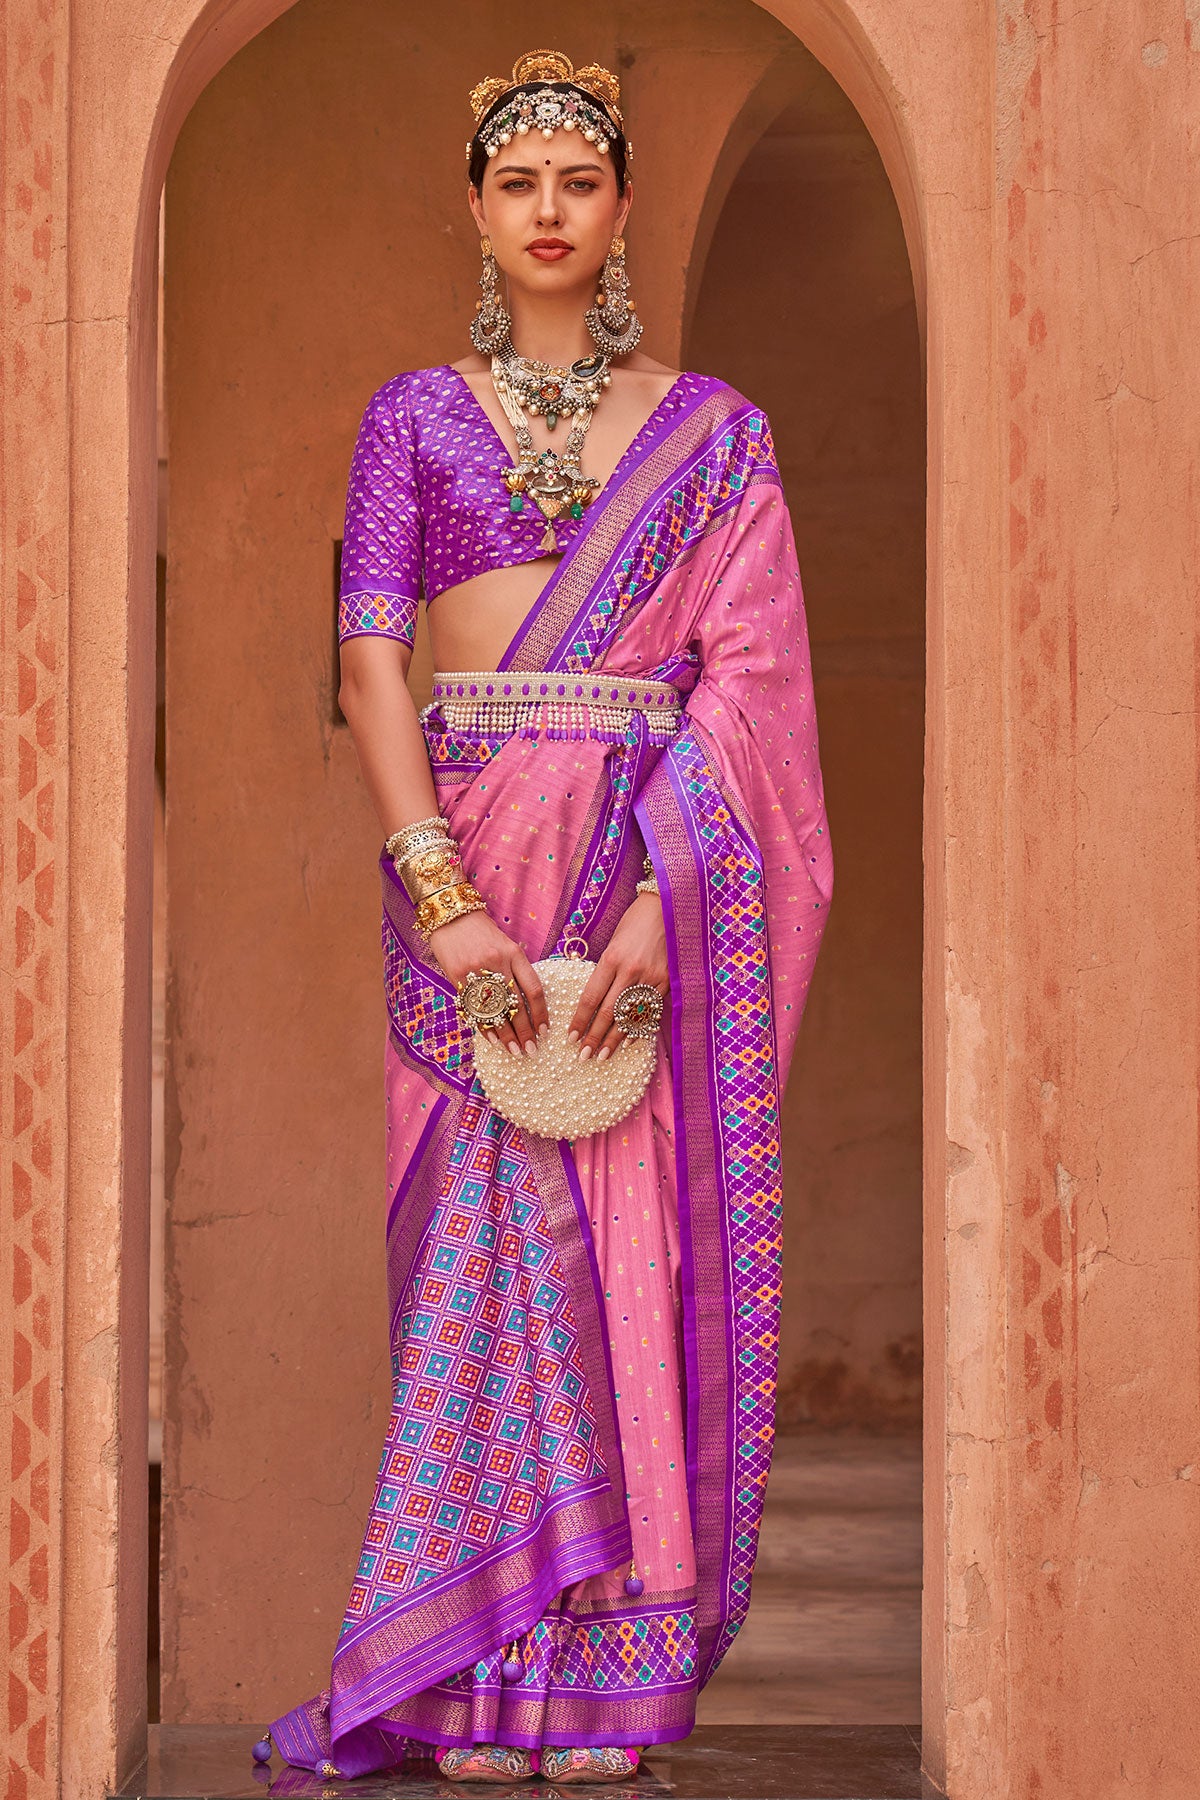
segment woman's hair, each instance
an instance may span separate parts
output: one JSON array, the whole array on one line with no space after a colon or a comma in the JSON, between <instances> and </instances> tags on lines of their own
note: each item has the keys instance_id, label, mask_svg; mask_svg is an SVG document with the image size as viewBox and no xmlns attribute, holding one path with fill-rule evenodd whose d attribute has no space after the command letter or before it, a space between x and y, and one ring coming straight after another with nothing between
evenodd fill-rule
<instances>
[{"instance_id":1,"label":"woman's hair","mask_svg":"<svg viewBox=\"0 0 1200 1800\"><path fill-rule=\"evenodd\" d=\"M493 114L511 103L515 93L510 90L499 97L479 121L471 146L467 167L467 179L478 191L482 190L483 177L489 158L479 135ZM613 126L614 135L606 154L611 158L619 197L624 194L626 175L626 142L624 134ZM537 83L539 89L550 87L559 93L579 95L592 106L598 105L595 96L569 82Z\"/></svg>"}]
</instances>

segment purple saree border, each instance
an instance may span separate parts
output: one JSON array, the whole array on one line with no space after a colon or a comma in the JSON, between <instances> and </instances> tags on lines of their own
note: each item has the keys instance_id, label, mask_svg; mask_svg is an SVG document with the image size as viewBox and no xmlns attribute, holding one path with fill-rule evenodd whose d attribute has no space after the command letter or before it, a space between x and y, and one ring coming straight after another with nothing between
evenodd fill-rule
<instances>
[{"instance_id":1,"label":"purple saree border","mask_svg":"<svg viewBox=\"0 0 1200 1800\"><path fill-rule=\"evenodd\" d=\"M631 1746L657 1745L681 1741L691 1736L695 1729L694 1707L687 1720L677 1725L658 1728L622 1729L601 1716L591 1728L582 1731L568 1732L557 1728L551 1723L535 1732L523 1732L504 1723L504 1743L532 1749L545 1745L560 1748L589 1748L597 1744ZM440 1732L430 1725L431 1736L420 1741L466 1748L481 1740L449 1731ZM572 1696L577 1702L584 1698L600 1712L602 1703L596 1695ZM416 1724L406 1724L402 1728L406 1736L421 1739L421 1734ZM556 1701L551 1697L543 1710L552 1719ZM608 1704L617 1706L626 1703L623 1696L613 1696Z\"/></svg>"},{"instance_id":2,"label":"purple saree border","mask_svg":"<svg viewBox=\"0 0 1200 1800\"><path fill-rule=\"evenodd\" d=\"M385 1227L385 1239L390 1237L399 1209L418 1177L445 1109L449 1103L450 1095L440 1093L435 1100L428 1119L406 1166L405 1171L388 1211ZM394 1318L390 1326L394 1330Z\"/></svg>"},{"instance_id":3,"label":"purple saree border","mask_svg":"<svg viewBox=\"0 0 1200 1800\"><path fill-rule=\"evenodd\" d=\"M685 1321L684 1342L689 1405L685 1422L688 1487L696 1548L701 1687L709 1679L739 1628L748 1602L753 1553L740 1545L740 1534L756 1535L762 1507L740 1466L739 1405L754 1390L751 1381L739 1382L739 1290L733 1230L728 1147L720 1124L730 1096L721 1094L714 1031L720 1005L706 965L703 989L703 1032L685 1031L682 1004L672 1008L673 1097L679 1158L678 1183ZM637 802L637 813L663 896L670 976L675 993L683 995L683 941L707 942L712 926L712 895L705 878L706 853L698 835L695 800L689 800L687 762L704 761L704 743L688 732L670 745L662 782ZM741 847L761 873L761 855L715 775L711 784L726 806L726 838ZM715 1122L710 1149L699 1172L688 1128L689 1116L697 1111L696 1084L702 1089L701 1109ZM718 1288L704 1293L699 1260L703 1246ZM680 854L668 855L666 835L679 839ZM734 1540L739 1540L738 1570L734 1571ZM723 1320L718 1346L712 1324Z\"/></svg>"},{"instance_id":4,"label":"purple saree border","mask_svg":"<svg viewBox=\"0 0 1200 1800\"><path fill-rule=\"evenodd\" d=\"M685 1370L685 1472L694 1541L697 1528L698 1459L697 1455L698 1409L688 1402L699 1393L698 1345L696 1331L696 1280L693 1247L690 1166L682 1095L684 1047L683 1008L674 1004L670 1007L672 1056L672 1089L677 1167L677 1203L684 1254L681 1260L681 1290ZM683 992L677 905L671 890L668 866L644 797L639 797L633 807L658 883L664 919L671 993Z\"/></svg>"},{"instance_id":5,"label":"purple saree border","mask_svg":"<svg viewBox=\"0 0 1200 1800\"><path fill-rule=\"evenodd\" d=\"M732 1488L736 1478L735 1406L729 1402L722 1410L725 1429L723 1475L709 1483L720 1498L722 1513L720 1574L716 1577L717 1592L727 1594L730 1569L729 1551L733 1517ZM696 870L704 867L705 853L698 834L696 816L686 802L678 764L671 758L666 765L666 776L677 803L680 820L689 842ZM731 1237L729 1227L729 1201L723 1155L713 1157L718 1190L715 1218L721 1249L720 1264L723 1276L731 1267ZM715 1046L710 1029L704 1037L704 1083L712 1119L719 1119L721 1102L715 1068ZM734 1333L732 1328L724 1340L724 1377L731 1402L737 1390ZM696 897L702 941L708 943L711 929L710 896L705 882L697 881ZM700 958L704 970L705 1016L710 1022L716 1018L717 998L712 978L712 959ZM729 1306L731 1315L736 1301L736 1288L723 1280L721 1300ZM695 1454L698 1504L702 1473L697 1429ZM696 1242L689 1232L689 1256L695 1257ZM689 1222L692 1211L690 1186L687 1198ZM693 735L691 741L702 754L702 747ZM681 1082L685 1070L680 1064Z\"/></svg>"},{"instance_id":6,"label":"purple saree border","mask_svg":"<svg viewBox=\"0 0 1200 1800\"><path fill-rule=\"evenodd\" d=\"M499 1651L473 1669L469 1681L461 1677L434 1685L392 1708L381 1725L421 1740L465 1745L486 1740L513 1743L645 1743L670 1741L695 1724L695 1594L690 1590L636 1605L637 1629L629 1601L621 1614L566 1604L542 1617L518 1649L523 1671L516 1683L502 1679Z\"/></svg>"},{"instance_id":7,"label":"purple saree border","mask_svg":"<svg viewBox=\"0 0 1200 1800\"><path fill-rule=\"evenodd\" d=\"M647 496L633 516L586 597L560 635L551 666L558 668L558 657L569 652L584 629L595 604L594 592L610 583L632 544L639 540L649 519L669 494L683 485L696 467L711 450L717 437L725 433L743 417L757 410L747 403L739 411L731 413L692 450ZM642 598L647 597L664 577L671 573L672 564L660 570L654 582L646 586ZM741 498L740 492L730 497L725 508L714 511L712 518L719 518L723 511L738 504ZM692 418L693 409L676 422L675 430L682 429ZM604 650L599 644L594 650L591 667ZM629 622L627 613L619 621L622 628ZM693 540L688 539L684 553L692 548Z\"/></svg>"},{"instance_id":8,"label":"purple saree border","mask_svg":"<svg viewBox=\"0 0 1200 1800\"><path fill-rule=\"evenodd\" d=\"M456 990L434 959L426 954L426 946L416 928L413 904L403 888L390 857L381 848L377 864L381 881L383 918L409 967L418 972L422 985L442 996L452 1011L455 1007ZM469 1095L474 1084L474 1062L469 1035L455 1027L460 1058L453 1069L441 1067L435 1056L424 1052L400 1030L389 1005L388 1016L390 1037L398 1055L442 1097Z\"/></svg>"},{"instance_id":9,"label":"purple saree border","mask_svg":"<svg viewBox=\"0 0 1200 1800\"><path fill-rule=\"evenodd\" d=\"M567 1585L617 1566L617 1541L628 1528L624 1521L593 1529L560 1545L549 1556L541 1555L535 1574L453 1624L422 1639L421 1650L406 1657L404 1677L397 1677L394 1660L385 1661L369 1673L334 1688L331 1697L331 1735L334 1740L371 1721L392 1706L491 1654L498 1643L506 1643L530 1629L551 1599ZM394 1605L380 1609L339 1641L334 1652L334 1669L373 1635L430 1606L443 1584L428 1582ZM607 1484L594 1483L589 1490L577 1489L561 1496L557 1506L552 1500L531 1532L506 1540L499 1552L505 1560L529 1548L561 1511L584 1503ZM468 1564L471 1576L483 1573L490 1556ZM458 1571L458 1586L466 1578Z\"/></svg>"},{"instance_id":10,"label":"purple saree border","mask_svg":"<svg viewBox=\"0 0 1200 1800\"><path fill-rule=\"evenodd\" d=\"M625 498L639 470L657 448L687 424L697 411L726 385L715 378L704 378L704 385L686 397L680 409L658 424L645 440L639 457L626 469L618 484L605 495L602 506L587 509L588 529L580 533L569 546L496 664L498 669L507 670L514 666L512 660L557 597L558 590L590 545L600 521ZM587 591L590 598L598 586L607 581L630 540L638 532L648 511L658 504L663 494L676 486L692 464L677 464L672 476L658 485L649 497L639 503L620 534L616 547L592 578ZM564 642L568 642L583 611L582 605L559 633L555 658L561 653ZM547 669L561 666L552 656L542 660ZM744 400L739 411L755 410Z\"/></svg>"}]
</instances>

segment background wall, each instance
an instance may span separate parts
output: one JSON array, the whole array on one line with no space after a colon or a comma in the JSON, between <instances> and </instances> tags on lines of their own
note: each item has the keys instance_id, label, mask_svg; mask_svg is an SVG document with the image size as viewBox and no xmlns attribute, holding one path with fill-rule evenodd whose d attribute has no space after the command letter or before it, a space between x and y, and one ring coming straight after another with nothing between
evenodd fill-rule
<instances>
[{"instance_id":1,"label":"background wall","mask_svg":"<svg viewBox=\"0 0 1200 1800\"><path fill-rule=\"evenodd\" d=\"M892 191L862 120L826 70L809 58L793 72L791 97L747 156L720 211L685 349L686 364L720 374L765 407L771 419L795 530L811 632L822 759L836 863L836 896L789 1082L784 1124L787 1208L778 1418L783 1429L813 1424L898 1432L919 1425L921 1402L921 837L924 643L925 448L921 366L911 275Z\"/></svg>"},{"instance_id":2,"label":"background wall","mask_svg":"<svg viewBox=\"0 0 1200 1800\"><path fill-rule=\"evenodd\" d=\"M465 206L466 91L484 72L512 65L510 26L452 7L425 23L399 4L303 0L223 69L189 117L171 165L166 201L166 388L170 439L167 664L168 1063L162 1710L164 1720L260 1718L323 1686L377 1461L389 1395L383 1273L382 1009L377 950L376 826L335 701L333 558L354 431L365 397L395 370L461 356L477 287L477 234ZM727 377L767 408L779 433L810 601L835 846L850 892L818 976L789 1103L788 1306L782 1420L912 1426L920 1392L919 1182L920 398L911 283L891 196L866 133L831 81L766 13L735 0L702 8L639 7L636 23L556 12L525 31L621 67L641 183L627 236L649 349ZM728 145L781 113L788 111L707 225ZM689 100L686 135L661 106L666 73ZM887 730L886 774L860 732L865 708ZM748 310L771 323L737 344L728 323ZM691 240L713 238L704 283L697 288ZM430 666L423 632L412 678L419 696Z\"/></svg>"}]
</instances>

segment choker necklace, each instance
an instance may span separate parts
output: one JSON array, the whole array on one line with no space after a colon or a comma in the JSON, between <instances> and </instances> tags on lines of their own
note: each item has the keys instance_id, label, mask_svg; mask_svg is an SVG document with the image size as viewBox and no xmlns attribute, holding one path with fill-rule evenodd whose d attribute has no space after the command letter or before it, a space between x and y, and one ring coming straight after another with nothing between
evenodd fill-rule
<instances>
[{"instance_id":1,"label":"choker necklace","mask_svg":"<svg viewBox=\"0 0 1200 1800\"><path fill-rule=\"evenodd\" d=\"M502 473L510 498L510 512L521 513L528 494L548 523L539 548L545 552L558 553L554 522L564 511L577 520L602 484L581 472L580 459L590 420L605 387L610 384L609 357L597 352L576 360L566 370L538 359L523 358L505 341L502 352L491 356L491 371L495 390L518 442L518 462ZM523 412L544 417L553 432L560 417L574 418L561 457L554 449L537 450Z\"/></svg>"},{"instance_id":2,"label":"choker necklace","mask_svg":"<svg viewBox=\"0 0 1200 1800\"><path fill-rule=\"evenodd\" d=\"M545 415L548 428L554 432L559 418L590 413L598 404L603 388L611 384L610 358L602 352L595 352L577 360L565 369L541 360L522 357L508 342L496 352L504 366L506 380L522 406L533 416Z\"/></svg>"}]
</instances>

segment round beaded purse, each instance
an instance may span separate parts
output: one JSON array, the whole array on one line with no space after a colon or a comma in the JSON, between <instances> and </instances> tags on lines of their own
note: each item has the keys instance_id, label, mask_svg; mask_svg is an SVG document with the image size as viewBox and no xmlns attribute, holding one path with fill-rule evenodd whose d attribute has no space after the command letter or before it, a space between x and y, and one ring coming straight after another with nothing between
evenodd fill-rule
<instances>
[{"instance_id":1,"label":"round beaded purse","mask_svg":"<svg viewBox=\"0 0 1200 1800\"><path fill-rule=\"evenodd\" d=\"M609 1127L630 1112L647 1088L657 1055L657 1013L661 1013L661 997L652 989L625 1009L630 1022L616 1050L603 1061L578 1059L579 1043L567 1041L567 1032L581 994L597 964L569 947L583 938L569 940L564 954L547 957L533 964L545 994L550 1031L538 1040L537 1055L513 1055L503 1042L492 1042L479 1025L472 1030L475 1067L486 1095L501 1116L532 1134L572 1141ZM640 1016L655 1023L650 1035L637 1035L647 1027L636 1023Z\"/></svg>"}]
</instances>

